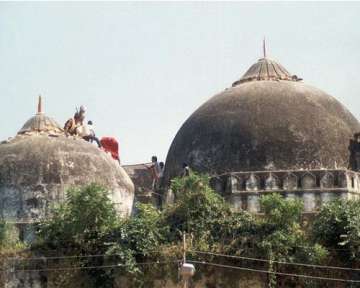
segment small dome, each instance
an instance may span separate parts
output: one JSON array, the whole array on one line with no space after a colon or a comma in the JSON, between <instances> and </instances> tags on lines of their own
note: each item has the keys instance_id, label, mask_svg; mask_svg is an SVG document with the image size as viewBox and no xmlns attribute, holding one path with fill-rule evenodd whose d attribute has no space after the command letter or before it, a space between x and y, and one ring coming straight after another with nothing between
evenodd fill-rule
<instances>
[{"instance_id":1,"label":"small dome","mask_svg":"<svg viewBox=\"0 0 360 288\"><path fill-rule=\"evenodd\" d=\"M0 218L21 223L31 223L47 216L51 207L64 200L67 189L74 186L82 186L95 182L107 188L109 192L109 196L120 216L127 216L131 214L134 200L134 185L124 169L112 157L96 146L78 137L66 137L57 123L49 117L45 116L39 108L37 115L28 120L17 136L7 141L0 142ZM31 228L28 232L24 232L24 237L31 241Z\"/></svg>"},{"instance_id":2,"label":"small dome","mask_svg":"<svg viewBox=\"0 0 360 288\"><path fill-rule=\"evenodd\" d=\"M63 133L63 130L57 122L51 118L42 113L38 113L27 121L19 131L18 134L31 133L39 133L43 132L45 133L54 134Z\"/></svg>"},{"instance_id":3,"label":"small dome","mask_svg":"<svg viewBox=\"0 0 360 288\"><path fill-rule=\"evenodd\" d=\"M18 134L28 134L37 133L58 134L63 134L63 130L57 122L53 119L47 116L43 113L42 106L42 100L41 96L39 96L38 103L38 107L37 114L29 119L18 132Z\"/></svg>"},{"instance_id":4,"label":"small dome","mask_svg":"<svg viewBox=\"0 0 360 288\"><path fill-rule=\"evenodd\" d=\"M294 81L299 81L296 75L291 75L283 66L274 61L267 58L260 58L258 62L252 65L248 70L242 77L241 79L233 83L233 87L245 82L252 81L272 80L277 81L281 80Z\"/></svg>"},{"instance_id":5,"label":"small dome","mask_svg":"<svg viewBox=\"0 0 360 288\"><path fill-rule=\"evenodd\" d=\"M79 138L68 137L64 136L52 137L45 135L19 135L8 142L0 144L0 198L2 205L0 211L0 215L6 219L18 219L29 221L38 219L47 215L48 208L54 204L64 199L66 190L73 186L81 186L95 182L108 188L111 193L110 197L115 204L119 213L124 216L131 214L134 196L134 186L124 169L109 155L94 145Z\"/></svg>"}]
</instances>

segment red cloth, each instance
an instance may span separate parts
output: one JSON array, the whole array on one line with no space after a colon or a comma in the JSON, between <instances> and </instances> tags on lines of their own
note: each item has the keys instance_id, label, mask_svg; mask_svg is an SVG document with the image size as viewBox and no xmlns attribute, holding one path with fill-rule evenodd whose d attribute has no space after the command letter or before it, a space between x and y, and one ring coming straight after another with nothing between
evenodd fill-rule
<instances>
[{"instance_id":1,"label":"red cloth","mask_svg":"<svg viewBox=\"0 0 360 288\"><path fill-rule=\"evenodd\" d=\"M119 160L119 146L118 142L115 138L111 137L102 137L100 141L103 149L106 151L104 152L110 152L112 157L116 160Z\"/></svg>"}]
</instances>

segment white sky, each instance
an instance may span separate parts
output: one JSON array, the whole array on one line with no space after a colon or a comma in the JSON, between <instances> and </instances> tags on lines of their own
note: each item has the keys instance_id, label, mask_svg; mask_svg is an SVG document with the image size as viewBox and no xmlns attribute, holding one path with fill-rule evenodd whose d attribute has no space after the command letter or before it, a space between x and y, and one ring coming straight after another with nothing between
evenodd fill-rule
<instances>
[{"instance_id":1,"label":"white sky","mask_svg":"<svg viewBox=\"0 0 360 288\"><path fill-rule=\"evenodd\" d=\"M292 73L304 78L305 82L313 85L336 97L358 118L360 118L360 16L360 3L263 2L249 3L161 2L157 3L95 2L60 2L14 3L0 2L0 139L5 139L16 134L26 120L35 114L37 97L40 92L45 101L45 112L61 124L74 113L76 106L85 105L88 109L87 119L94 122L98 136L115 136L119 139L122 163L148 162L152 155L158 155L159 159L164 161L172 140L182 124L193 111L213 95L230 86L262 55L262 39L266 35L268 55L279 62Z\"/></svg>"}]
</instances>

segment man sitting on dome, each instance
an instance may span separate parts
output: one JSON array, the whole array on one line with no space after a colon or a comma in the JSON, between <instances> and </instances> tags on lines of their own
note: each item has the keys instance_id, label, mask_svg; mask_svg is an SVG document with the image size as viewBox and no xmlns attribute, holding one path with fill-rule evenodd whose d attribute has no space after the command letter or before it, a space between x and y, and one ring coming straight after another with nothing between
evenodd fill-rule
<instances>
[{"instance_id":1,"label":"man sitting on dome","mask_svg":"<svg viewBox=\"0 0 360 288\"><path fill-rule=\"evenodd\" d=\"M82 131L80 132L79 132L81 137L85 140L92 143L94 141L96 142L99 148L101 148L102 147L100 142L98 138L95 135L93 124L93 123L91 120L87 122L89 123L83 125L79 127L78 131Z\"/></svg>"},{"instance_id":2,"label":"man sitting on dome","mask_svg":"<svg viewBox=\"0 0 360 288\"><path fill-rule=\"evenodd\" d=\"M84 106L82 106L84 105L80 106L80 110L75 112L74 117L73 117L67 120L64 126L64 128L66 136L71 135L77 135L78 133L78 128L82 125L85 118L85 112L86 110Z\"/></svg>"},{"instance_id":3,"label":"man sitting on dome","mask_svg":"<svg viewBox=\"0 0 360 288\"><path fill-rule=\"evenodd\" d=\"M65 122L64 129L66 136L71 135L77 135L77 129L79 125L78 124L79 122L77 118L76 119L77 115L75 113L74 117L73 117L69 119Z\"/></svg>"}]
</instances>

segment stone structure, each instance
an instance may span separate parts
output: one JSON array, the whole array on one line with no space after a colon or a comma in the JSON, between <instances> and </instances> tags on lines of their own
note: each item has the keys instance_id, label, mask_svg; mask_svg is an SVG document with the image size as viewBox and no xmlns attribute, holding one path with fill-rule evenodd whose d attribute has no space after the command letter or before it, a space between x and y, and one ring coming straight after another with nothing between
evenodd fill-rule
<instances>
[{"instance_id":1,"label":"stone structure","mask_svg":"<svg viewBox=\"0 0 360 288\"><path fill-rule=\"evenodd\" d=\"M339 195L348 198L358 193L357 174L350 171L349 159L351 155L349 147L349 140L360 128L360 124L346 108L333 97L318 89L302 82L300 78L291 74L281 65L265 56L250 67L241 79L233 83L231 87L214 96L194 112L181 127L172 143L167 156L165 168L165 178L166 184L173 177L180 175L182 168L182 163L186 162L194 171L203 172L213 175L225 175L226 181L221 182L219 192L225 193L234 206L258 212L258 196L263 193L280 192L289 197L295 195L303 198L307 211L313 211L319 203L334 195ZM335 180L333 185L322 186L323 175ZM350 179L354 179L355 187L349 187ZM339 180L340 174L345 180ZM349 179L347 175L356 175Z\"/></svg>"},{"instance_id":2,"label":"stone structure","mask_svg":"<svg viewBox=\"0 0 360 288\"><path fill-rule=\"evenodd\" d=\"M124 165L123 167L135 185L135 201L143 203L150 203L156 206L159 206L161 201L160 200L162 196L158 191L154 191L153 186L153 175L149 168L153 163L145 163L141 164Z\"/></svg>"},{"instance_id":3,"label":"stone structure","mask_svg":"<svg viewBox=\"0 0 360 288\"><path fill-rule=\"evenodd\" d=\"M213 177L211 181L213 188L226 198L236 210L244 209L256 213L261 212L259 205L259 197L262 195L275 192L280 193L286 197L292 199L298 198L303 200L304 204L304 212L313 212L321 205L337 197L344 199L358 199L360 196L360 173L345 169L324 169L314 170L292 170L237 172L224 174L220 176Z\"/></svg>"},{"instance_id":4,"label":"stone structure","mask_svg":"<svg viewBox=\"0 0 360 288\"><path fill-rule=\"evenodd\" d=\"M101 184L108 188L111 193L110 197L115 204L120 215L126 216L131 214L134 196L134 186L131 180L122 167L109 155L88 142L76 137L66 137L62 129L54 120L42 113L40 104L37 114L26 122L14 138L1 142L0 147L0 217L8 221L23 225L20 231L24 233L22 238L26 239L32 234L27 232L28 225L47 215L50 207L54 204L62 201L65 196L65 192L69 187L85 185L94 182Z\"/></svg>"}]
</instances>

